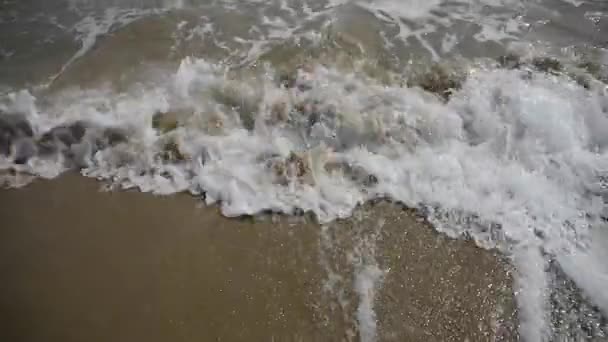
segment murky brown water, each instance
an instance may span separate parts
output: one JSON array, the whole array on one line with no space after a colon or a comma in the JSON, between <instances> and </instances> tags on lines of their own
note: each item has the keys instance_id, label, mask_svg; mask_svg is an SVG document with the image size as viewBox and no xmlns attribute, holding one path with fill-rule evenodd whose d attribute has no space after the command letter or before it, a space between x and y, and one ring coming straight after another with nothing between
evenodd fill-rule
<instances>
[{"instance_id":1,"label":"murky brown water","mask_svg":"<svg viewBox=\"0 0 608 342\"><path fill-rule=\"evenodd\" d=\"M492 253L478 249L471 243L448 239L437 234L412 213L387 204L358 211L359 218L333 224L322 230L318 225L284 218L228 219L221 217L214 208L205 208L188 196L157 197L135 192L100 192L98 182L69 175L51 182L38 182L25 189L0 191L0 216L3 223L0 229L0 310L5 327L0 334L5 341L327 341L359 340L355 314L360 299L353 291L353 278L357 265L352 258L358 253L369 256L371 246L377 246L375 254L379 268L387 271L376 298L380 341L463 341L488 341L492 335L496 318L509 318L511 313L510 278L503 263ZM328 270L338 279L332 290L323 287L330 281Z\"/></svg>"}]
</instances>

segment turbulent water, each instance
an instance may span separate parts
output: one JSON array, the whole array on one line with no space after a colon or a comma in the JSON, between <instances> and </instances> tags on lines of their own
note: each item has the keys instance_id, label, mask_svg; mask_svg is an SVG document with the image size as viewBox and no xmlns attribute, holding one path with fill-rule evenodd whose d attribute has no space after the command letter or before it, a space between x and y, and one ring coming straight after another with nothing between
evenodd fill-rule
<instances>
[{"instance_id":1,"label":"turbulent water","mask_svg":"<svg viewBox=\"0 0 608 342\"><path fill-rule=\"evenodd\" d=\"M501 249L515 264L521 337L529 341L605 338L608 311L605 208L608 166L608 4L600 0L465 0L201 1L4 1L0 5L0 165L5 186L23 186L36 177L52 178L69 169L79 169L84 175L110 181L115 187L165 194L187 191L221 207L226 216L251 215L270 211L291 214L314 213L321 223L350 216L355 207L373 199L388 198L424 212L438 230L456 237L473 238L481 247ZM363 304L358 316L366 340L374 340L373 298L367 297L381 277L380 269L364 265L357 281ZM593 318L565 329L559 303L568 300L563 278L583 294L573 305L588 306Z\"/></svg>"}]
</instances>

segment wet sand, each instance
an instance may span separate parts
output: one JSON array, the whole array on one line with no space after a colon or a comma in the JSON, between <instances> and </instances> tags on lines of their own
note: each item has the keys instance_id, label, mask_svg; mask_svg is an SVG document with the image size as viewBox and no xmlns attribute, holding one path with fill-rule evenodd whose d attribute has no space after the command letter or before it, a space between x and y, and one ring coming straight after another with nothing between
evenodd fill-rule
<instances>
[{"instance_id":1,"label":"wet sand","mask_svg":"<svg viewBox=\"0 0 608 342\"><path fill-rule=\"evenodd\" d=\"M133 191L100 192L101 183L75 175L67 175L52 181L40 181L19 190L0 190L0 320L5 323L0 335L2 341L300 341L356 341L360 338L356 316L360 298L353 289L353 279L362 266L376 262L385 273L373 303L378 319L378 341L493 341L496 320L505 319L514 322L511 283L508 267L494 253L477 248L470 242L452 240L439 235L412 212L386 203L371 205L358 211L354 218L322 227L306 219L269 217L232 219L223 218L216 207L204 207L198 200L186 195L159 197Z\"/></svg>"}]
</instances>

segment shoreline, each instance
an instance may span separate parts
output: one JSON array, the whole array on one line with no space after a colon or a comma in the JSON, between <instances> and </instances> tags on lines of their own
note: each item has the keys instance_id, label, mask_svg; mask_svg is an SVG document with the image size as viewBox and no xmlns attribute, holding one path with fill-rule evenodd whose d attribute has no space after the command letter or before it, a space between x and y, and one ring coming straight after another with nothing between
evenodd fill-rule
<instances>
[{"instance_id":1,"label":"shoreline","mask_svg":"<svg viewBox=\"0 0 608 342\"><path fill-rule=\"evenodd\" d=\"M190 341L285 340L289 341L330 340L357 341L375 337L378 341L420 340L435 341L490 340L497 329L508 340L514 339L516 322L509 267L495 252L479 249L471 241L453 240L436 232L412 212L387 203L363 206L352 218L321 226L299 218L272 216L232 219L221 216L217 207L207 207L189 195L157 196L136 191L100 192L100 182L73 174L67 174L51 181L39 180L21 189L0 190L0 217L4 223L0 231L0 270L5 280L0 287L0 302L9 328L4 339L14 341L138 341ZM366 276L377 274L371 281Z\"/></svg>"}]
</instances>

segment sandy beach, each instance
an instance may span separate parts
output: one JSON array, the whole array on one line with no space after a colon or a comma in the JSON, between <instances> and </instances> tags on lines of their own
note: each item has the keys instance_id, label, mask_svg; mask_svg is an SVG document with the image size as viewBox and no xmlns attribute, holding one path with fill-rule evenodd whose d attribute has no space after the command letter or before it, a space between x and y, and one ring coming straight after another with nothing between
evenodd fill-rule
<instances>
[{"instance_id":1,"label":"sandy beach","mask_svg":"<svg viewBox=\"0 0 608 342\"><path fill-rule=\"evenodd\" d=\"M380 341L492 341L496 319L512 319L510 277L503 262L490 252L479 249L468 242L451 240L437 234L412 213L384 203L360 210L354 219L339 222L322 228L309 219L261 218L228 219L221 216L216 207L204 207L200 202L186 195L159 197L137 192L103 192L98 182L75 175L67 175L53 181L38 181L24 189L0 191L0 270L3 280L0 286L0 313L6 327L0 333L0 340L11 341L337 341L359 340L360 334L355 323L361 296L354 292L353 281L357 268L373 257L384 274L374 301Z\"/></svg>"}]
</instances>

